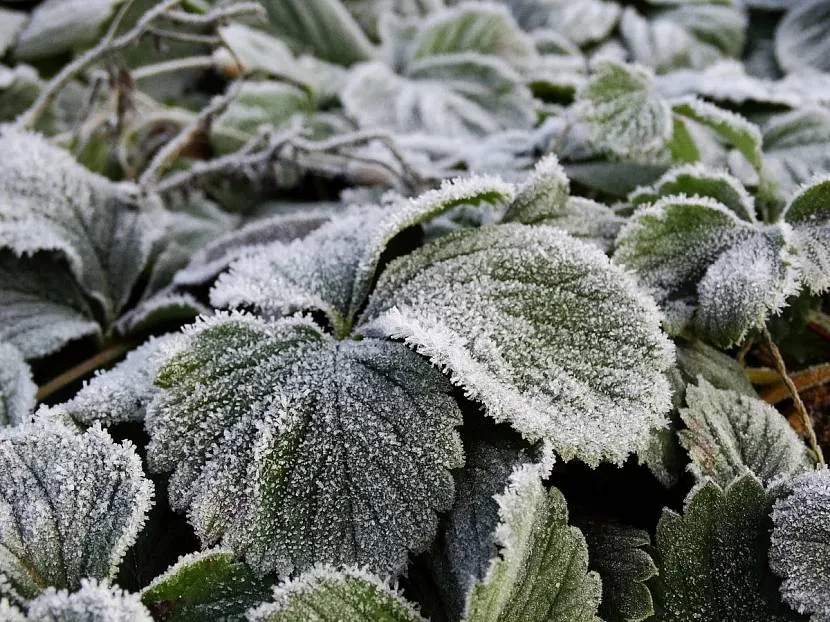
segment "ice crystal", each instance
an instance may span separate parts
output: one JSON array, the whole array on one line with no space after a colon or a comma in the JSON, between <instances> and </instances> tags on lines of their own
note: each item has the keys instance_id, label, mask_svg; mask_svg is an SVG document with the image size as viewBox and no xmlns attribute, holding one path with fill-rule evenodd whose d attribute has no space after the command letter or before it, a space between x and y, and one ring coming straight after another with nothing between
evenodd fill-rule
<instances>
[{"instance_id":1,"label":"ice crystal","mask_svg":"<svg viewBox=\"0 0 830 622\"><path fill-rule=\"evenodd\" d=\"M35 395L37 388L32 380L31 371L17 348L7 343L0 342L0 427L7 425L14 425L20 423L29 416L35 405Z\"/></svg>"},{"instance_id":2,"label":"ice crystal","mask_svg":"<svg viewBox=\"0 0 830 622\"><path fill-rule=\"evenodd\" d=\"M165 391L149 406L146 425L151 437L147 460L155 471L174 471L170 481L170 499L175 509L189 509L189 517L203 543L223 542L261 572L303 570L319 562L366 565L381 571L397 570L405 563L408 549L423 549L432 541L438 512L452 505L454 485L449 470L462 465L462 452L455 428L461 417L445 379L404 345L373 340L336 341L305 319L289 319L273 322L237 315L204 320L189 330L179 349L160 370L156 381Z\"/></svg>"},{"instance_id":3,"label":"ice crystal","mask_svg":"<svg viewBox=\"0 0 830 622\"><path fill-rule=\"evenodd\" d=\"M153 622L153 618L140 601L138 596L90 579L81 579L79 591L72 593L50 587L29 604L25 622Z\"/></svg>"},{"instance_id":4,"label":"ice crystal","mask_svg":"<svg viewBox=\"0 0 830 622\"><path fill-rule=\"evenodd\" d=\"M464 387L468 396L483 403L491 418L508 422L530 440L547 439L565 459L577 457L593 465L603 459L619 462L646 442L650 428L661 426L670 402L668 384L662 372L672 363L673 348L659 329L659 315L653 302L636 287L631 277L616 267L598 250L550 227L509 224L450 234L390 264L381 277L363 316L362 332L402 338L450 374L454 382Z\"/></svg>"}]
</instances>

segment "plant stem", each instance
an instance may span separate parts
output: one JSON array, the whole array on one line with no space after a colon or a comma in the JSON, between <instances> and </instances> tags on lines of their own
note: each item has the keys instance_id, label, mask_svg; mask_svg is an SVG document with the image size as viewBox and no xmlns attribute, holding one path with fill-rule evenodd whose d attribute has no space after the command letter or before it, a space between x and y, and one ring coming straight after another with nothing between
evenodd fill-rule
<instances>
[{"instance_id":1,"label":"plant stem","mask_svg":"<svg viewBox=\"0 0 830 622\"><path fill-rule=\"evenodd\" d=\"M41 402L59 390L80 379L97 369L117 360L129 351L135 344L129 341L113 343L94 356L66 371L39 387L36 396L37 401Z\"/></svg>"},{"instance_id":2,"label":"plant stem","mask_svg":"<svg viewBox=\"0 0 830 622\"><path fill-rule=\"evenodd\" d=\"M807 321L807 325L810 330L824 338L830 340L830 316L818 310L812 310L808 312Z\"/></svg>"},{"instance_id":3,"label":"plant stem","mask_svg":"<svg viewBox=\"0 0 830 622\"><path fill-rule=\"evenodd\" d=\"M194 56L171 60L143 66L131 71L131 75L134 80L138 81L166 73L190 69L209 69L215 67L215 62L212 56L206 55L202 56Z\"/></svg>"},{"instance_id":4,"label":"plant stem","mask_svg":"<svg viewBox=\"0 0 830 622\"><path fill-rule=\"evenodd\" d=\"M786 365L780 352L777 346L774 342L765 324L762 329L768 348L774 359L776 368L788 390L792 396L795 407L799 414L807 434L809 443L812 450L816 456L819 464L823 467L826 465L822 451L818 443L812 421L800 396L797 388L791 377L787 373Z\"/></svg>"},{"instance_id":5,"label":"plant stem","mask_svg":"<svg viewBox=\"0 0 830 622\"><path fill-rule=\"evenodd\" d=\"M777 384L781 381L781 377L778 371L765 367L754 367L750 368L746 368L745 372L750 382L754 385L763 385L765 386Z\"/></svg>"},{"instance_id":6,"label":"plant stem","mask_svg":"<svg viewBox=\"0 0 830 622\"><path fill-rule=\"evenodd\" d=\"M794 384L799 391L808 390L830 382L830 363L824 363L792 374L791 377ZM761 398L770 403L776 403L786 399L789 395L789 391L786 385L780 382L768 388L762 393Z\"/></svg>"}]
</instances>

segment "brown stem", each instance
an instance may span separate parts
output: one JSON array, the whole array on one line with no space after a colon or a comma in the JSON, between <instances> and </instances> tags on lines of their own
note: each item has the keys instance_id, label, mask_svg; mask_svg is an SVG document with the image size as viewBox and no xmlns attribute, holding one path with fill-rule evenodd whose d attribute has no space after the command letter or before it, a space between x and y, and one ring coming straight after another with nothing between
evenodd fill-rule
<instances>
[{"instance_id":1,"label":"brown stem","mask_svg":"<svg viewBox=\"0 0 830 622\"><path fill-rule=\"evenodd\" d=\"M825 462L823 453L818 443L812 421L800 396L797 388L792 379L788 374L784 360L777 346L774 342L766 326L763 326L762 331L767 343L768 348L774 359L776 368L788 390L792 396L795 407L800 416L803 425L807 433L809 443L812 450L816 456L819 464L825 466Z\"/></svg>"},{"instance_id":2,"label":"brown stem","mask_svg":"<svg viewBox=\"0 0 830 622\"><path fill-rule=\"evenodd\" d=\"M750 382L754 385L774 385L781 382L781 377L778 371L776 370L765 367L751 367L744 370Z\"/></svg>"},{"instance_id":3,"label":"brown stem","mask_svg":"<svg viewBox=\"0 0 830 622\"><path fill-rule=\"evenodd\" d=\"M792 374L791 377L794 384L799 391L805 391L822 385L830 382L830 363L824 363ZM785 384L779 382L774 386L767 388L760 396L769 403L776 403L787 399L790 395L788 388Z\"/></svg>"},{"instance_id":4,"label":"brown stem","mask_svg":"<svg viewBox=\"0 0 830 622\"><path fill-rule=\"evenodd\" d=\"M40 402L66 386L82 378L95 370L119 359L135 345L133 342L127 341L112 344L94 356L59 375L38 388L36 399Z\"/></svg>"}]
</instances>

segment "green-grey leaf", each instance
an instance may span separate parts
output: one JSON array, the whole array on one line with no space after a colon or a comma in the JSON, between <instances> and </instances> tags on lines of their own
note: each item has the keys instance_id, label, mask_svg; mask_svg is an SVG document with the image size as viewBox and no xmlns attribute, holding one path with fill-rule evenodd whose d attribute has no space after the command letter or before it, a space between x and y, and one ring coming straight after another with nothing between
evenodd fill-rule
<instances>
[{"instance_id":1,"label":"green-grey leaf","mask_svg":"<svg viewBox=\"0 0 830 622\"><path fill-rule=\"evenodd\" d=\"M738 477L750 471L767 487L776 480L790 477L813 467L814 462L809 456L806 446L779 412L759 399L732 391L718 389L700 377L698 386L688 385L685 397L687 408L681 410L681 417L688 428L679 432L680 440L692 459L692 470L698 479L709 478L724 488Z\"/></svg>"},{"instance_id":2,"label":"green-grey leaf","mask_svg":"<svg viewBox=\"0 0 830 622\"><path fill-rule=\"evenodd\" d=\"M670 105L655 91L652 72L642 67L608 60L597 64L594 73L577 95L577 100L584 108L584 117L590 128L592 142L600 149L620 158L651 157L664 150L672 136L673 126Z\"/></svg>"},{"instance_id":3,"label":"green-grey leaf","mask_svg":"<svg viewBox=\"0 0 830 622\"><path fill-rule=\"evenodd\" d=\"M433 539L438 512L451 506L455 487L449 471L464 463L456 428L461 416L443 376L403 345L375 340L336 341L307 320L296 319L268 322L250 316L219 316L191 326L177 351L160 369L157 382L164 390L148 409L146 425L151 437L147 460L154 471L173 471L169 494L174 509L189 509L189 519L205 545L221 541L259 572L305 570L317 563L361 564L386 573L404 566L408 550L425 549Z\"/></svg>"},{"instance_id":4,"label":"green-grey leaf","mask_svg":"<svg viewBox=\"0 0 830 622\"><path fill-rule=\"evenodd\" d=\"M830 289L830 177L822 177L802 188L790 201L783 214L783 219L793 227L792 244L795 249L801 279L806 286L815 293L822 293Z\"/></svg>"},{"instance_id":5,"label":"green-grey leaf","mask_svg":"<svg viewBox=\"0 0 830 622\"><path fill-rule=\"evenodd\" d=\"M830 111L822 107L808 106L771 117L763 127L763 143L765 162L764 172L775 181L784 196L788 196L798 191L800 185L807 182L816 174L830 172Z\"/></svg>"},{"instance_id":6,"label":"green-grey leaf","mask_svg":"<svg viewBox=\"0 0 830 622\"><path fill-rule=\"evenodd\" d=\"M437 190L429 191L414 199L396 201L387 206L353 208L320 227L304 238L290 243L275 243L232 264L229 272L220 276L211 294L212 305L220 307L252 306L263 312L274 315L286 315L302 309L317 309L325 311L338 334L347 333L369 293L382 253L393 238L405 229L429 220L458 205L500 202L510 203L514 193L513 186L496 178L474 176L445 183Z\"/></svg>"},{"instance_id":7,"label":"green-grey leaf","mask_svg":"<svg viewBox=\"0 0 830 622\"><path fill-rule=\"evenodd\" d=\"M601 251L551 227L507 224L451 233L390 264L380 278L362 318L362 332L403 338L442 369L448 369L454 382L464 387L468 396L484 404L489 415L498 421L507 421L529 440L547 439L565 459L577 457L591 464L604 460L619 462L647 441L649 429L663 425L663 415L670 406L668 384L662 372L673 362L672 346L659 329L659 316L653 302L638 289L630 276L611 263Z\"/></svg>"},{"instance_id":8,"label":"green-grey leaf","mask_svg":"<svg viewBox=\"0 0 830 622\"><path fill-rule=\"evenodd\" d=\"M830 23L830 3L826 0L807 0L803 2L793 4L777 28L775 38L775 50L776 58L784 70L788 72L810 69L826 72L830 70L830 62L827 58L830 54L830 44L826 36Z\"/></svg>"},{"instance_id":9,"label":"green-grey leaf","mask_svg":"<svg viewBox=\"0 0 830 622\"><path fill-rule=\"evenodd\" d=\"M582 527L588 546L590 562L589 568L598 573L602 582L602 599L598 612L606 622L640 622L654 615L652 596L646 582L657 574L657 568L645 548L652 544L649 535L646 531L623 525L592 522Z\"/></svg>"},{"instance_id":10,"label":"green-grey leaf","mask_svg":"<svg viewBox=\"0 0 830 622\"><path fill-rule=\"evenodd\" d=\"M57 421L42 418L34 422L0 430L0 595L19 603L26 601L48 586L77 589L84 577L107 579L113 577L126 550L134 541L144 521L153 493L152 483L143 476L140 459L129 440L116 445L107 433L96 426L80 434Z\"/></svg>"},{"instance_id":11,"label":"green-grey leaf","mask_svg":"<svg viewBox=\"0 0 830 622\"><path fill-rule=\"evenodd\" d=\"M769 554L770 566L775 573L783 579L780 590L783 600L800 613L810 615L811 622L820 622L830 617L830 592L826 579L830 570L830 492L830 471L824 468L818 471L801 474L785 484L785 491L775 503L772 515L774 526Z\"/></svg>"},{"instance_id":12,"label":"green-grey leaf","mask_svg":"<svg viewBox=\"0 0 830 622\"><path fill-rule=\"evenodd\" d=\"M37 387L32 380L31 371L19 350L7 342L0 342L0 427L8 425L15 425L22 422L32 412L36 402L35 396Z\"/></svg>"},{"instance_id":13,"label":"green-grey leaf","mask_svg":"<svg viewBox=\"0 0 830 622\"><path fill-rule=\"evenodd\" d=\"M781 621L793 619L778 600L773 579L767 567L767 557L770 502L761 483L751 474L745 474L725 489L710 481L692 491L687 499L683 516L665 509L657 528L655 559L660 574L651 585L659 622L699 620L729 620L734 622Z\"/></svg>"},{"instance_id":14,"label":"green-grey leaf","mask_svg":"<svg viewBox=\"0 0 830 622\"><path fill-rule=\"evenodd\" d=\"M248 612L248 619L252 622L296 622L310 620L318 622L425 622L413 605L408 602L396 591L379 578L356 567L346 567L340 570L325 566L319 566L293 580L276 587L274 591L274 602L264 604Z\"/></svg>"},{"instance_id":15,"label":"green-grey leaf","mask_svg":"<svg viewBox=\"0 0 830 622\"><path fill-rule=\"evenodd\" d=\"M21 618L21 622L153 622L153 618L136 595L91 579L82 579L78 591L71 593L66 590L56 590L50 587L30 603L25 618Z\"/></svg>"},{"instance_id":16,"label":"green-grey leaf","mask_svg":"<svg viewBox=\"0 0 830 622\"><path fill-rule=\"evenodd\" d=\"M207 620L214 622L242 622L248 609L266 600L271 592L268 582L258 577L246 564L235 559L232 552L219 549L214 549L183 556L163 574L155 578L141 593L141 599L145 606L167 622L199 622Z\"/></svg>"},{"instance_id":17,"label":"green-grey leaf","mask_svg":"<svg viewBox=\"0 0 830 622\"><path fill-rule=\"evenodd\" d=\"M26 13L10 9L0 8L0 57L4 56L6 52L15 42L27 19Z\"/></svg>"},{"instance_id":18,"label":"green-grey leaf","mask_svg":"<svg viewBox=\"0 0 830 622\"><path fill-rule=\"evenodd\" d=\"M733 358L699 340L688 340L682 339L676 341L677 368L685 385L696 382L698 376L702 376L705 380L716 388L735 392L752 397L757 397L757 393L749 380L743 367ZM685 387L684 394L677 396L681 402L685 397Z\"/></svg>"},{"instance_id":19,"label":"green-grey leaf","mask_svg":"<svg viewBox=\"0 0 830 622\"><path fill-rule=\"evenodd\" d=\"M569 526L565 499L557 489L545 490L542 480L544 468L539 465L524 465L515 469L504 492L497 497L500 522L495 533L496 543L501 547L499 555L493 558L485 577L473 585L468 594L464 622L598 622L596 613L601 597L601 582L597 573L588 571L588 552L584 537L577 527Z\"/></svg>"}]
</instances>

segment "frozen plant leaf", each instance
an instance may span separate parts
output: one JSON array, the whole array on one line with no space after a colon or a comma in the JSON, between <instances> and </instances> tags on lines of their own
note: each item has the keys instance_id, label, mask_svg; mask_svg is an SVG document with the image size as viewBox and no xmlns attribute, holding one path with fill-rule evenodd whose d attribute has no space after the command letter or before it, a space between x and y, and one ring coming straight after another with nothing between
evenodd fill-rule
<instances>
[{"instance_id":1,"label":"frozen plant leaf","mask_svg":"<svg viewBox=\"0 0 830 622\"><path fill-rule=\"evenodd\" d=\"M173 286L164 290L159 291L139 303L120 317L115 324L116 331L123 335L140 334L158 327L177 323L181 324L191 321L203 313L207 313L211 310L189 293L177 291Z\"/></svg>"},{"instance_id":2,"label":"frozen plant leaf","mask_svg":"<svg viewBox=\"0 0 830 622\"><path fill-rule=\"evenodd\" d=\"M700 376L717 389L726 390L757 398L757 393L747 377L745 369L733 358L699 340L676 339L677 368L684 385L683 393L679 395L675 394L675 398L681 403L685 398L685 385L695 383Z\"/></svg>"},{"instance_id":3,"label":"frozen plant leaf","mask_svg":"<svg viewBox=\"0 0 830 622\"><path fill-rule=\"evenodd\" d=\"M302 239L287 243L273 243L259 252L244 257L232 264L229 271L219 277L211 294L211 303L217 307L252 306L265 313L278 316L306 309L324 310L338 335L348 334L355 317L367 299L382 254L392 239L407 228L427 221L456 206L502 202L509 203L515 194L513 186L494 177L472 176L443 183L440 189L429 191L414 199L398 200L383 206L354 207L332 219Z\"/></svg>"},{"instance_id":4,"label":"frozen plant leaf","mask_svg":"<svg viewBox=\"0 0 830 622\"><path fill-rule=\"evenodd\" d=\"M148 341L128 353L125 359L117 364L111 370L97 372L95 376L88 380L72 399L60 406L62 410L78 423L88 426L98 422L105 426L128 421L140 421L144 419L145 409L158 392L154 379L159 367L164 361L169 351L173 350L181 339L181 335L175 333L157 337L151 337Z\"/></svg>"},{"instance_id":5,"label":"frozen plant leaf","mask_svg":"<svg viewBox=\"0 0 830 622\"><path fill-rule=\"evenodd\" d=\"M604 460L620 463L647 441L650 428L663 426L663 416L670 406L668 384L663 374L673 361L673 348L659 328L659 314L652 300L638 289L632 277L612 264L601 251L551 227L507 224L449 234L390 264L381 276L358 327L365 334L402 338L440 367L496 420L508 422L528 440L547 439L564 459L578 458L592 465Z\"/></svg>"},{"instance_id":6,"label":"frozen plant leaf","mask_svg":"<svg viewBox=\"0 0 830 622\"><path fill-rule=\"evenodd\" d=\"M408 602L394 589L378 577L356 567L346 567L340 570L321 565L317 566L295 579L279 585L274 589L273 602L264 604L250 611L248 615L249 622L295 622L301 620L314 620L318 622L425 622L414 606Z\"/></svg>"},{"instance_id":7,"label":"frozen plant leaf","mask_svg":"<svg viewBox=\"0 0 830 622\"><path fill-rule=\"evenodd\" d=\"M681 409L681 416L688 429L678 431L679 439L689 453L692 463L691 468L698 480L709 478L724 488L749 470L766 486L782 478L787 478L811 468L814 462L809 456L807 448L783 416L771 406L760 400L734 391L717 389L701 377L697 386L687 385L685 397L687 408Z\"/></svg>"},{"instance_id":8,"label":"frozen plant leaf","mask_svg":"<svg viewBox=\"0 0 830 622\"><path fill-rule=\"evenodd\" d=\"M36 401L35 395L38 388L32 380L31 372L20 351L9 343L0 342L0 427L19 424L33 412Z\"/></svg>"},{"instance_id":9,"label":"frozen plant leaf","mask_svg":"<svg viewBox=\"0 0 830 622\"><path fill-rule=\"evenodd\" d=\"M640 622L649 618L654 614L652 595L645 583L657 574L657 569L653 561L645 549L651 542L648 532L624 525L593 523L581 526L587 542L591 569L599 574L602 584L602 599L598 612L606 622Z\"/></svg>"},{"instance_id":10,"label":"frozen plant leaf","mask_svg":"<svg viewBox=\"0 0 830 622\"><path fill-rule=\"evenodd\" d=\"M742 219L751 222L756 222L754 199L746 190L739 180L724 171L713 170L699 164L673 167L651 186L639 188L629 195L628 200L632 205L637 206L657 202L660 198L673 195L684 195L692 197L708 197L718 201L731 210Z\"/></svg>"},{"instance_id":11,"label":"frozen plant leaf","mask_svg":"<svg viewBox=\"0 0 830 622\"><path fill-rule=\"evenodd\" d=\"M466 622L597 622L596 612L601 598L601 581L597 573L588 571L588 552L583 534L575 527L569 526L565 499L557 489L546 490L542 481L551 464L525 464L514 470L503 493L496 497L500 521L495 531L495 542L500 548L499 554L493 557L483 579L475 583L468 593L464 618Z\"/></svg>"},{"instance_id":12,"label":"frozen plant leaf","mask_svg":"<svg viewBox=\"0 0 830 622\"><path fill-rule=\"evenodd\" d=\"M769 554L770 568L784 580L779 588L784 601L800 613L810 615L811 622L820 622L830 619L830 592L827 581L830 565L828 545L830 541L830 471L824 469L799 475L785 484L785 492L775 503L772 515L774 526Z\"/></svg>"},{"instance_id":13,"label":"frozen plant leaf","mask_svg":"<svg viewBox=\"0 0 830 622\"><path fill-rule=\"evenodd\" d=\"M686 501L683 516L665 508L657 528L655 559L660 573L652 584L657 620L664 622L698 620L729 620L734 622L781 621L796 619L778 601L773 578L767 567L768 530L770 502L761 483L751 474L745 474L725 489L710 481L692 491Z\"/></svg>"},{"instance_id":14,"label":"frozen plant leaf","mask_svg":"<svg viewBox=\"0 0 830 622\"><path fill-rule=\"evenodd\" d=\"M100 334L100 326L93 318L92 310L65 265L45 253L38 253L30 257L17 257L8 250L0 250L0 340L6 341L17 348L27 360L43 357L60 349L69 342L83 337Z\"/></svg>"},{"instance_id":15,"label":"frozen plant leaf","mask_svg":"<svg viewBox=\"0 0 830 622\"><path fill-rule=\"evenodd\" d=\"M830 289L830 177L822 177L803 187L790 200L783 213L783 219L792 226L792 245L795 249L801 280L814 293L820 294Z\"/></svg>"},{"instance_id":16,"label":"frozen plant leaf","mask_svg":"<svg viewBox=\"0 0 830 622\"><path fill-rule=\"evenodd\" d=\"M72 593L50 587L29 604L25 622L153 622L153 618L140 601L138 596L92 579L82 579L79 591Z\"/></svg>"},{"instance_id":17,"label":"frozen plant leaf","mask_svg":"<svg viewBox=\"0 0 830 622\"><path fill-rule=\"evenodd\" d=\"M236 560L232 552L220 549L214 549L183 556L163 574L155 578L141 593L141 600L148 609L166 622L200 622L204 620L231 622L244 620L245 611L268 598L271 591L267 581L260 578L243 562Z\"/></svg>"},{"instance_id":18,"label":"frozen plant leaf","mask_svg":"<svg viewBox=\"0 0 830 622\"><path fill-rule=\"evenodd\" d=\"M672 135L673 124L669 104L654 88L653 74L644 67L624 64L616 61L605 60L597 63L592 76L577 94L577 101L584 109L583 115L590 128L591 141L598 148L620 158L648 158L659 154L667 145Z\"/></svg>"},{"instance_id":19,"label":"frozen plant leaf","mask_svg":"<svg viewBox=\"0 0 830 622\"><path fill-rule=\"evenodd\" d=\"M785 243L787 233L786 226L751 223L741 219L730 208L711 198L673 195L639 208L617 238L614 260L636 272L642 283L648 287L666 312L666 330L678 335L688 324L719 345L728 346L741 341L747 332L784 306L787 297L797 290L796 276Z\"/></svg>"},{"instance_id":20,"label":"frozen plant leaf","mask_svg":"<svg viewBox=\"0 0 830 622\"><path fill-rule=\"evenodd\" d=\"M6 52L15 42L18 35L26 23L28 18L27 14L23 12L4 8L0 8L0 57L4 56Z\"/></svg>"},{"instance_id":21,"label":"frozen plant leaf","mask_svg":"<svg viewBox=\"0 0 830 622\"><path fill-rule=\"evenodd\" d=\"M174 509L189 509L189 519L205 545L220 541L248 561L257 572L304 570L319 562L364 565L385 573L404 566L408 549L423 549L432 541L438 512L451 506L455 487L449 471L464 463L456 428L461 418L445 378L402 344L374 340L336 341L306 319L292 319L270 322L244 315L220 316L199 322L189 329L177 352L161 367L156 382L164 390L148 409L146 425L151 438L147 460L154 471L173 471L169 494Z\"/></svg>"},{"instance_id":22,"label":"frozen plant leaf","mask_svg":"<svg viewBox=\"0 0 830 622\"><path fill-rule=\"evenodd\" d=\"M48 586L76 590L84 577L107 579L113 577L124 554L139 532L151 503L153 485L143 474L140 460L129 440L116 445L107 433L96 426L81 434L57 421L41 418L34 422L0 430L0 595L20 603L32 598Z\"/></svg>"},{"instance_id":23,"label":"frozen plant leaf","mask_svg":"<svg viewBox=\"0 0 830 622\"><path fill-rule=\"evenodd\" d=\"M824 72L830 71L830 41L826 35L830 27L830 2L826 0L807 0L792 5L778 26L775 37L775 51L776 57L782 68L788 72L795 72L806 69L812 69Z\"/></svg>"},{"instance_id":24,"label":"frozen plant leaf","mask_svg":"<svg viewBox=\"0 0 830 622\"><path fill-rule=\"evenodd\" d=\"M553 30L579 46L603 40L610 34L616 24L620 14L620 6L615 2L608 2L600 0L583 0L579 2L573 2L569 0L505 0L517 20L526 31L546 33Z\"/></svg>"}]
</instances>

